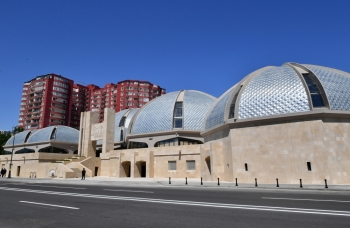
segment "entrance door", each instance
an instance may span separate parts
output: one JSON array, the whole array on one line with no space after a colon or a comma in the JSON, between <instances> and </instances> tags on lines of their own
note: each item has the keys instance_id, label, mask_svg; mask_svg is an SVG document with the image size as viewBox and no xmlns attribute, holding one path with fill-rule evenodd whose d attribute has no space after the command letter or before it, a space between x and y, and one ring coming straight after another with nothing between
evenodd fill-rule
<instances>
[{"instance_id":1,"label":"entrance door","mask_svg":"<svg viewBox=\"0 0 350 228\"><path fill-rule=\"evenodd\" d=\"M129 161L125 161L121 163L120 176L121 177L130 177L131 171L131 162Z\"/></svg>"},{"instance_id":2,"label":"entrance door","mask_svg":"<svg viewBox=\"0 0 350 228\"><path fill-rule=\"evenodd\" d=\"M98 167L95 167L95 172L94 176L98 176Z\"/></svg>"},{"instance_id":3,"label":"entrance door","mask_svg":"<svg viewBox=\"0 0 350 228\"><path fill-rule=\"evenodd\" d=\"M141 177L146 177L146 162L142 162L141 165Z\"/></svg>"}]
</instances>

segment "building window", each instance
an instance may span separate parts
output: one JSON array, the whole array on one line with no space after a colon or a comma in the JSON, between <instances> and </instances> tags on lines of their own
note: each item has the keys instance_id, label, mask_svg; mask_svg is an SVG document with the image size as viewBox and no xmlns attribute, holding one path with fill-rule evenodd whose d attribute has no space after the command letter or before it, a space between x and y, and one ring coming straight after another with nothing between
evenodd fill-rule
<instances>
[{"instance_id":1,"label":"building window","mask_svg":"<svg viewBox=\"0 0 350 228\"><path fill-rule=\"evenodd\" d=\"M240 91L242 87L241 87L235 95L233 99L231 104L230 109L229 119L234 118L234 115L236 104L237 99Z\"/></svg>"},{"instance_id":2,"label":"building window","mask_svg":"<svg viewBox=\"0 0 350 228\"><path fill-rule=\"evenodd\" d=\"M195 170L196 168L195 164L195 160L187 160L186 163L187 170Z\"/></svg>"},{"instance_id":3,"label":"building window","mask_svg":"<svg viewBox=\"0 0 350 228\"><path fill-rule=\"evenodd\" d=\"M314 80L307 74L303 74L304 79L308 87L311 97L313 107L323 107L325 106L324 103L321 93Z\"/></svg>"},{"instance_id":4,"label":"building window","mask_svg":"<svg viewBox=\"0 0 350 228\"><path fill-rule=\"evenodd\" d=\"M245 163L245 171L248 171L248 165L249 164Z\"/></svg>"},{"instance_id":5,"label":"building window","mask_svg":"<svg viewBox=\"0 0 350 228\"><path fill-rule=\"evenodd\" d=\"M311 166L311 162L307 162L307 165L308 171L312 171Z\"/></svg>"},{"instance_id":6,"label":"building window","mask_svg":"<svg viewBox=\"0 0 350 228\"><path fill-rule=\"evenodd\" d=\"M120 123L119 122L119 127L124 127L125 123L125 121L126 117L124 117L126 116L122 117Z\"/></svg>"},{"instance_id":7,"label":"building window","mask_svg":"<svg viewBox=\"0 0 350 228\"><path fill-rule=\"evenodd\" d=\"M161 147L174 146L185 145L189 145L204 144L201 141L189 139L177 137L178 138L173 138L161 141L156 142L154 146L155 147Z\"/></svg>"},{"instance_id":8,"label":"building window","mask_svg":"<svg viewBox=\"0 0 350 228\"><path fill-rule=\"evenodd\" d=\"M176 170L176 161L168 161L168 170Z\"/></svg>"},{"instance_id":9,"label":"building window","mask_svg":"<svg viewBox=\"0 0 350 228\"><path fill-rule=\"evenodd\" d=\"M148 147L147 143L139 142L130 142L129 147L129 149L142 148L148 148Z\"/></svg>"},{"instance_id":10,"label":"building window","mask_svg":"<svg viewBox=\"0 0 350 228\"><path fill-rule=\"evenodd\" d=\"M175 103L174 114L174 124L173 128L183 128L183 102L177 102Z\"/></svg>"}]
</instances>

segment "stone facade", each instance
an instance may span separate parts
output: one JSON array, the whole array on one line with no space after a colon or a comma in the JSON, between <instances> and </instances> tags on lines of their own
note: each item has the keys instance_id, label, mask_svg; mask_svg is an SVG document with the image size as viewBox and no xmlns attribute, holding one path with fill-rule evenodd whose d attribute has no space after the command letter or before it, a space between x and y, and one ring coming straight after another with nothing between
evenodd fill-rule
<instances>
[{"instance_id":1,"label":"stone facade","mask_svg":"<svg viewBox=\"0 0 350 228\"><path fill-rule=\"evenodd\" d=\"M323 184L325 179L331 184L349 184L350 156L349 150L350 146L350 121L346 119L326 119L328 118L293 122L281 123L230 129L227 137L207 142L201 145L162 147L111 151L101 155L101 175L117 177L141 177L140 169L137 165L144 161L146 165L146 177L163 178L171 177L178 178L202 178L208 181L222 180L234 182L236 177L239 183L254 183L256 177L259 183L276 183L276 177L281 184L297 184L301 178L305 184ZM186 170L186 162L190 160L194 160L196 165L195 170ZM168 161L176 161L176 170L168 170ZM227 128L221 133L226 135ZM128 169L130 165L130 175Z\"/></svg>"}]
</instances>

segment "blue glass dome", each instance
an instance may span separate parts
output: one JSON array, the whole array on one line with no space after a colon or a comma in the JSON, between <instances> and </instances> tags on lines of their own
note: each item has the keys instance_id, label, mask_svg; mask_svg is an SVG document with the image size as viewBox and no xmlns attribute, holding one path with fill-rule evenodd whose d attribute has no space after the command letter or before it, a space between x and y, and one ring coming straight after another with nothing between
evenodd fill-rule
<instances>
[{"instance_id":1,"label":"blue glass dome","mask_svg":"<svg viewBox=\"0 0 350 228\"><path fill-rule=\"evenodd\" d=\"M325 67L306 64L302 65L295 63L287 63L279 67L266 67L258 70L250 74L228 90L213 104L209 111L205 120L205 131L212 129L224 124L230 119L243 120L253 118L267 117L279 115L308 112L321 108L342 111L350 111L350 74L339 70ZM317 99L322 101L317 101L322 105L316 106Z\"/></svg>"},{"instance_id":2,"label":"blue glass dome","mask_svg":"<svg viewBox=\"0 0 350 228\"><path fill-rule=\"evenodd\" d=\"M137 113L132 125L131 134L139 134L159 132L166 131L170 131L174 129L173 125L175 104L177 101L179 96L183 96L181 99L182 105L181 103L183 123L181 129L200 131L203 129L203 123L205 116L211 105L215 102L216 98L208 94L193 90L185 90L183 91L172 92L154 99L146 105Z\"/></svg>"},{"instance_id":3,"label":"blue glass dome","mask_svg":"<svg viewBox=\"0 0 350 228\"><path fill-rule=\"evenodd\" d=\"M60 125L58 126L52 126L41 129L32 134L27 141L27 143L34 143L51 141L69 143L74 143L78 144L79 140L79 131L73 128L65 126Z\"/></svg>"}]
</instances>

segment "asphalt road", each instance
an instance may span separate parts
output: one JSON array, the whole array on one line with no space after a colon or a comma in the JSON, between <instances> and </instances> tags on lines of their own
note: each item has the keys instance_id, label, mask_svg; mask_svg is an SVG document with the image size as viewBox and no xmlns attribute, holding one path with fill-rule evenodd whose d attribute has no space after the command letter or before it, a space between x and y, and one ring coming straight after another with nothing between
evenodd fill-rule
<instances>
[{"instance_id":1,"label":"asphalt road","mask_svg":"<svg viewBox=\"0 0 350 228\"><path fill-rule=\"evenodd\" d=\"M101 186L86 184L69 184L22 182L1 179L0 184L0 228L15 227L85 227L222 227L294 227L350 227L350 191L326 191L271 189L257 189L253 188L241 189L215 187L211 188L157 186L141 186L137 187L105 185Z\"/></svg>"}]
</instances>

